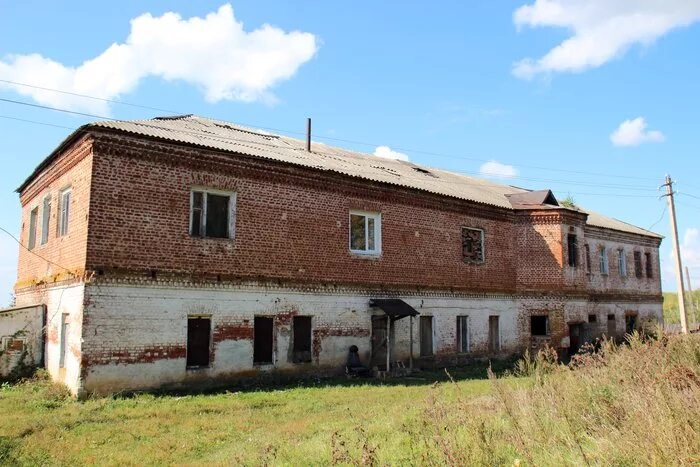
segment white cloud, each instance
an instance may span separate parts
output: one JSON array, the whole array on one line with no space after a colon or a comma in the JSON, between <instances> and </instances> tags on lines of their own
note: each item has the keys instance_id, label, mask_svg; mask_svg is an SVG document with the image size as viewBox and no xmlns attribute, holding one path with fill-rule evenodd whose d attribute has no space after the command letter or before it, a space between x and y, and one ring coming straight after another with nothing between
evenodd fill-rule
<instances>
[{"instance_id":1,"label":"white cloud","mask_svg":"<svg viewBox=\"0 0 700 467\"><path fill-rule=\"evenodd\" d=\"M487 177L503 179L514 178L518 176L518 170L514 166L510 165L503 164L494 160L481 164L479 171L480 174Z\"/></svg>"},{"instance_id":2,"label":"white cloud","mask_svg":"<svg viewBox=\"0 0 700 467\"><path fill-rule=\"evenodd\" d=\"M610 136L611 142L616 146L636 146L643 143L650 142L663 142L665 138L662 132L655 130L647 130L647 123L643 117L638 117L634 119L623 121L615 131Z\"/></svg>"},{"instance_id":3,"label":"white cloud","mask_svg":"<svg viewBox=\"0 0 700 467\"><path fill-rule=\"evenodd\" d=\"M409 159L408 155L403 153L391 150L391 148L387 146L379 146L374 150L374 155L378 157L397 160L408 161Z\"/></svg>"},{"instance_id":4,"label":"white cloud","mask_svg":"<svg viewBox=\"0 0 700 467\"><path fill-rule=\"evenodd\" d=\"M170 12L156 18L147 13L132 19L130 33L124 43L114 43L98 56L85 61L77 67L68 66L37 54L8 56L0 61L0 79L8 80L104 98L113 99L134 90L143 78L154 76L170 81L182 80L201 89L207 101L234 100L249 102L261 100L271 102L275 99L270 89L295 74L301 65L310 60L317 52L318 40L313 34L297 31L287 32L267 24L248 32L244 30L243 23L237 20L230 4L226 4L203 17L182 18L178 13ZM91 112L108 112L108 106L105 102L25 87L0 83L1 87L8 87L43 104Z\"/></svg>"},{"instance_id":5,"label":"white cloud","mask_svg":"<svg viewBox=\"0 0 700 467\"><path fill-rule=\"evenodd\" d=\"M514 12L513 19L519 30L522 26L539 27L557 27L569 29L572 35L538 59L527 58L516 63L513 68L514 75L528 80L536 75L557 72L580 72L590 68L598 67L623 54L634 44L649 45L673 29L690 25L700 19L700 1L696 0L536 0L531 4L523 5Z\"/></svg>"}]
</instances>

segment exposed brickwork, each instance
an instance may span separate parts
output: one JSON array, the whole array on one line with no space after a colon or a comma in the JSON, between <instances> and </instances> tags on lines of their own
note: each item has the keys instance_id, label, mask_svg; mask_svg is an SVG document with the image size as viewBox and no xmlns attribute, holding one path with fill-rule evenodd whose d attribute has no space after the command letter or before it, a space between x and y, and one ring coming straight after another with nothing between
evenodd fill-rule
<instances>
[{"instance_id":1,"label":"exposed brickwork","mask_svg":"<svg viewBox=\"0 0 700 467\"><path fill-rule=\"evenodd\" d=\"M69 314L71 363L65 379L74 390L119 386L127 381L136 387L151 387L161 381L195 381L276 370L293 372L305 368L342 368L350 345L358 345L364 361L371 357L371 321L368 300L372 295L405 297L423 315L434 316L434 355L420 360L426 364L494 355L489 349L488 317L500 316L499 355L550 345L565 352L570 328L595 313L599 320L582 327L587 335L599 335L614 328L617 335L624 333L624 313L639 313L640 321L661 316L658 239L585 226L585 214L556 208L512 211L257 158L227 154L106 132L82 137L66 149L21 192L23 211L22 241L27 240L30 211L49 193L53 198L48 244L40 246L41 228L37 229L37 252L75 272L74 278L22 250L18 270L18 301L37 304L52 300L48 330L49 364L53 375L64 375L56 357L60 344L61 313ZM189 236L190 192L193 186L236 192L235 239L206 239ZM382 255L375 257L352 254L348 247L350 209L381 213ZM188 314L211 315L211 366L194 372L185 368ZM254 316L273 316L273 365L253 365ZM312 362L299 365L292 360L293 317L312 316ZM462 228L484 230L484 263L464 261ZM69 235L57 238L58 190L70 185L73 191ZM395 359L406 359L410 356L408 319L395 324ZM652 254L654 277L635 278L633 251ZM456 316L469 316L470 352L458 354ZM530 336L530 318L535 313L549 316L549 336ZM86 294L61 302L59 288L71 282L85 286ZM608 247L610 274L599 274L597 248L604 244ZM578 238L577 267L568 265L567 237L571 233ZM620 277L615 254L622 247L627 255L627 277ZM591 246L591 273L586 273L584 245ZM419 347L419 320L414 320L414 357ZM608 328L607 315L617 317Z\"/></svg>"}]
</instances>

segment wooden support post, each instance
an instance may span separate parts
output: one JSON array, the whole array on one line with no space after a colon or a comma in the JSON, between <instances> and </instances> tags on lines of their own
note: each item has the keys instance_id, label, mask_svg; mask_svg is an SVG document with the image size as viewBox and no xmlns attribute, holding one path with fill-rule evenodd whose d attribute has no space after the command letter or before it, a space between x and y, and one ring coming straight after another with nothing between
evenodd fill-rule
<instances>
[{"instance_id":1,"label":"wooden support post","mask_svg":"<svg viewBox=\"0 0 700 467\"><path fill-rule=\"evenodd\" d=\"M387 316L387 333L386 331L387 341L386 343L387 347L386 368L387 376L390 370L391 346L391 332L390 327L391 320L390 316Z\"/></svg>"},{"instance_id":2,"label":"wooden support post","mask_svg":"<svg viewBox=\"0 0 700 467\"><path fill-rule=\"evenodd\" d=\"M409 369L411 373L413 369L413 317L411 314L409 317L409 330L410 342L409 363Z\"/></svg>"}]
</instances>

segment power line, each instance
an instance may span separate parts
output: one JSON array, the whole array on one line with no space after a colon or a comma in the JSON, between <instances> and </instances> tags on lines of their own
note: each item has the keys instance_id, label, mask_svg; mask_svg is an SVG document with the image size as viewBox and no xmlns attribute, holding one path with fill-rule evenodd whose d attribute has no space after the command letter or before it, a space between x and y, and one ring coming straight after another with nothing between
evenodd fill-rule
<instances>
[{"instance_id":1,"label":"power line","mask_svg":"<svg viewBox=\"0 0 700 467\"><path fill-rule=\"evenodd\" d=\"M7 84L32 88L100 101L173 114L186 114L189 112L182 112L118 100L98 97L74 92L39 86L27 83L8 80L0 80ZM651 178L626 175L618 175L596 172L581 171L548 167L517 164L521 167L547 171L602 177L609 177L622 178L634 180L656 180ZM477 162L489 162L489 159L471 157L460 155L448 154L394 146L395 150L438 157L461 160L465 160ZM338 138L327 136L315 135L314 138L373 147L377 147L384 144L372 143L354 140ZM305 135L303 132L286 130L256 125L250 125L245 123L241 123L242 125L260 128L266 130L290 134ZM105 117L95 116L88 114L78 113L80 115L106 119Z\"/></svg>"},{"instance_id":2,"label":"power line","mask_svg":"<svg viewBox=\"0 0 700 467\"><path fill-rule=\"evenodd\" d=\"M14 236L14 235L4 228L0 226L0 230L8 235L23 248L27 251L38 257L42 259L48 263L56 266L66 271L74 277L77 277L71 270L59 264L52 261L37 253L23 244L22 244L20 240Z\"/></svg>"},{"instance_id":3,"label":"power line","mask_svg":"<svg viewBox=\"0 0 700 467\"><path fill-rule=\"evenodd\" d=\"M661 222L665 215L668 207L665 203L664 206L664 208L661 215L657 221L655 222L648 228L645 230L649 230L649 231L654 227L660 222Z\"/></svg>"},{"instance_id":4,"label":"power line","mask_svg":"<svg viewBox=\"0 0 700 467\"><path fill-rule=\"evenodd\" d=\"M75 128L66 126L49 123L26 119L19 118L5 115L0 115L0 118L35 124L53 127L66 129L71 130L75 130Z\"/></svg>"}]
</instances>

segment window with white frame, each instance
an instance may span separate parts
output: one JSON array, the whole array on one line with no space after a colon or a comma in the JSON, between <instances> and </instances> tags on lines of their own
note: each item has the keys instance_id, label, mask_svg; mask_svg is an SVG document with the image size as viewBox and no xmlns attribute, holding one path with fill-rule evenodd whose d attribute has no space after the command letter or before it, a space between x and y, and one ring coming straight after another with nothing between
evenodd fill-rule
<instances>
[{"instance_id":1,"label":"window with white frame","mask_svg":"<svg viewBox=\"0 0 700 467\"><path fill-rule=\"evenodd\" d=\"M70 188L66 188L59 193L59 210L57 232L57 236L63 236L67 234L69 229L70 210L71 206L72 191Z\"/></svg>"},{"instance_id":2,"label":"window with white frame","mask_svg":"<svg viewBox=\"0 0 700 467\"><path fill-rule=\"evenodd\" d=\"M36 244L37 225L38 219L38 207L34 207L30 212L29 225L29 234L27 244L27 248L30 250L34 248Z\"/></svg>"},{"instance_id":3,"label":"window with white frame","mask_svg":"<svg viewBox=\"0 0 700 467\"><path fill-rule=\"evenodd\" d=\"M48 195L43 199L42 212L41 237L41 245L48 243L49 233L49 229L51 210L51 197L52 196Z\"/></svg>"},{"instance_id":4,"label":"window with white frame","mask_svg":"<svg viewBox=\"0 0 700 467\"><path fill-rule=\"evenodd\" d=\"M214 238L234 238L235 214L235 207L236 197L235 193L205 189L192 189L191 194L190 233L192 236Z\"/></svg>"},{"instance_id":5,"label":"window with white frame","mask_svg":"<svg viewBox=\"0 0 700 467\"><path fill-rule=\"evenodd\" d=\"M601 274L606 275L609 273L609 267L607 249L604 245L599 250L599 266Z\"/></svg>"},{"instance_id":6,"label":"window with white frame","mask_svg":"<svg viewBox=\"0 0 700 467\"><path fill-rule=\"evenodd\" d=\"M618 267L619 273L621 277L626 277L627 275L626 264L626 258L624 249L618 249Z\"/></svg>"},{"instance_id":7,"label":"window with white frame","mask_svg":"<svg viewBox=\"0 0 700 467\"><path fill-rule=\"evenodd\" d=\"M374 213L358 211L351 211L349 217L350 221L349 244L351 252L361 254L379 254L381 251L381 215L378 213Z\"/></svg>"}]
</instances>

